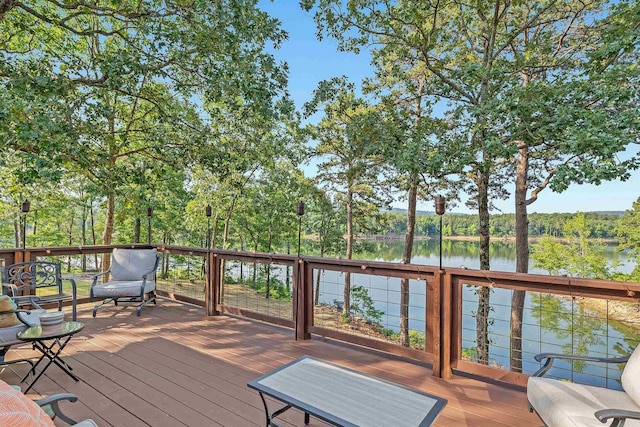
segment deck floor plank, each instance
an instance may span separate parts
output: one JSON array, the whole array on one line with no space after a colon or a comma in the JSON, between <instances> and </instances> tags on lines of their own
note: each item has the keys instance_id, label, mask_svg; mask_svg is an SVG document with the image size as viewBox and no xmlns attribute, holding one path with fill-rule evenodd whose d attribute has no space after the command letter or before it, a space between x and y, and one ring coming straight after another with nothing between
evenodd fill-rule
<instances>
[{"instance_id":1,"label":"deck floor plank","mask_svg":"<svg viewBox=\"0 0 640 427\"><path fill-rule=\"evenodd\" d=\"M62 404L64 411L76 419L92 418L101 426L209 426L251 427L264 425L264 413L262 403L257 393L246 386L247 382L303 355L310 355L409 386L448 399L448 404L437 420L435 426L504 426L533 427L542 424L537 416L528 412L525 392L456 375L451 381L434 378L429 368L381 353L316 337L310 340L295 341L291 330L231 316L206 317L202 308L169 300L160 300L158 305L145 308L138 319L132 306L103 307L95 320L91 316L92 304L78 306L78 320L85 323L85 329L71 340L64 353L65 358L82 381L76 382L55 366L51 366L28 394L33 398L63 392L75 393L80 402ZM278 419L287 427L303 426L303 413L291 409ZM26 344L11 350L7 359L36 355ZM14 384L19 380L9 369L0 369L0 379ZM310 427L327 425L312 417ZM275 401L267 400L271 411L279 406ZM19 372L27 371L25 366L15 366Z\"/></svg>"}]
</instances>

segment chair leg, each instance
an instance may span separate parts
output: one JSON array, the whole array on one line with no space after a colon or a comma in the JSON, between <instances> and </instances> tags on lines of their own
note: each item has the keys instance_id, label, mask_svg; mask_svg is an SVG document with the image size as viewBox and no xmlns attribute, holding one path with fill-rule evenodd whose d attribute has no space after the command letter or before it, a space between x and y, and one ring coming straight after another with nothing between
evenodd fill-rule
<instances>
[{"instance_id":1,"label":"chair leg","mask_svg":"<svg viewBox=\"0 0 640 427\"><path fill-rule=\"evenodd\" d=\"M142 307L146 305L147 303L152 302L155 304L156 304L156 298L155 293L150 293L150 295L153 295L148 299L143 299L142 303L138 305L136 312L137 312L137 316L139 317L141 312Z\"/></svg>"},{"instance_id":2,"label":"chair leg","mask_svg":"<svg viewBox=\"0 0 640 427\"><path fill-rule=\"evenodd\" d=\"M33 360L25 358L8 361L4 360L4 354L0 354L0 366L7 366L7 368L13 372L16 376L21 377L21 375L16 372L10 365L25 362L29 364L30 368L25 378L32 378L35 373L35 365Z\"/></svg>"},{"instance_id":3,"label":"chair leg","mask_svg":"<svg viewBox=\"0 0 640 427\"><path fill-rule=\"evenodd\" d=\"M94 319L96 317L97 311L98 309L108 303L112 300L115 300L112 298L108 298L104 300L101 303L94 306L92 314ZM117 301L116 299L115 301Z\"/></svg>"}]
</instances>

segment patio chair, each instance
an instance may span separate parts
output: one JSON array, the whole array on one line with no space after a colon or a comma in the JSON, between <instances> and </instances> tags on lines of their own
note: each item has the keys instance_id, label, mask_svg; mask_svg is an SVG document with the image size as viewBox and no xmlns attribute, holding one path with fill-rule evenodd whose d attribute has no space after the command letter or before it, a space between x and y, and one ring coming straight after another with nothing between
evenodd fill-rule
<instances>
[{"instance_id":1,"label":"patio chair","mask_svg":"<svg viewBox=\"0 0 640 427\"><path fill-rule=\"evenodd\" d=\"M61 420L70 425L78 427L97 427L97 425L91 418L78 423L63 413L60 408L59 403L65 401L75 402L79 399L73 394L65 393L53 395L37 400L31 400L23 394L18 386L11 386L0 380L0 425L7 426L21 426L25 425L54 426L53 419L56 418Z\"/></svg>"},{"instance_id":2,"label":"patio chair","mask_svg":"<svg viewBox=\"0 0 640 427\"><path fill-rule=\"evenodd\" d=\"M546 425L550 427L559 426L579 426L592 427L601 426L610 421L609 426L614 427L627 426L640 426L640 346L634 350L631 356L612 358L587 357L549 353L538 354L534 357L538 361L546 360L543 366L529 378L527 386L527 394L530 411L535 411ZM626 363L621 378L623 391L613 390L602 387L579 384L543 377L551 368L554 360L580 361L610 363Z\"/></svg>"},{"instance_id":3,"label":"patio chair","mask_svg":"<svg viewBox=\"0 0 640 427\"><path fill-rule=\"evenodd\" d=\"M119 301L130 302L140 302L136 312L139 317L141 309L150 302L156 303L155 288L156 290L155 273L159 264L160 256L156 249L126 249L114 248L111 258L111 268L108 270L93 277L90 294L91 301L98 299L103 299L102 303L95 306L93 310L93 317L96 317L97 309L112 301L117 306ZM98 278L109 273L112 279L105 283L98 283Z\"/></svg>"},{"instance_id":4,"label":"patio chair","mask_svg":"<svg viewBox=\"0 0 640 427\"><path fill-rule=\"evenodd\" d=\"M76 306L77 296L76 283L74 279L63 279L61 275L61 267L60 263L33 261L13 264L5 266L2 271L2 285L5 293L13 298L18 303L19 307L34 306L34 302L39 306L55 303L58 305L58 311L62 311L63 302L72 302L72 320L77 320ZM66 294L63 289L63 280L68 280L71 284L71 295Z\"/></svg>"},{"instance_id":5,"label":"patio chair","mask_svg":"<svg viewBox=\"0 0 640 427\"><path fill-rule=\"evenodd\" d=\"M34 367L34 362L30 359L25 359L5 360L6 354L13 345L24 344L24 341L19 340L16 335L27 327L39 324L39 316L46 311L42 309L26 310L17 308L17 304L7 295L0 295L0 366L6 366L18 363L27 362L31 367L30 372L33 373ZM14 373L13 369L9 366Z\"/></svg>"}]
</instances>

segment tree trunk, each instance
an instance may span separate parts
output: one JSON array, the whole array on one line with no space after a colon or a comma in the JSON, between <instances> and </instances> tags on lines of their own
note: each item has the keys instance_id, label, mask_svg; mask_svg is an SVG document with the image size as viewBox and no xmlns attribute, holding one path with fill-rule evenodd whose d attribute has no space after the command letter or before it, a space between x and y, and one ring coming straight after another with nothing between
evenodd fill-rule
<instances>
[{"instance_id":1,"label":"tree trunk","mask_svg":"<svg viewBox=\"0 0 640 427\"><path fill-rule=\"evenodd\" d=\"M516 163L515 211L516 247L516 272L523 273L528 273L529 250L528 241L528 218L526 198L527 194L527 183L529 152L528 146L523 142L519 142L519 148ZM514 290L512 294L511 309L510 370L516 372L522 372L522 324L526 291Z\"/></svg>"},{"instance_id":2,"label":"tree trunk","mask_svg":"<svg viewBox=\"0 0 640 427\"><path fill-rule=\"evenodd\" d=\"M14 234L15 248L19 248L21 244L21 217L16 212L14 215L13 225L14 227Z\"/></svg>"},{"instance_id":3,"label":"tree trunk","mask_svg":"<svg viewBox=\"0 0 640 427\"><path fill-rule=\"evenodd\" d=\"M321 275L321 270L317 268L316 281L314 300L314 304L317 305L319 304L320 287ZM323 258L325 253L324 244L321 248L320 253L320 257Z\"/></svg>"},{"instance_id":4,"label":"tree trunk","mask_svg":"<svg viewBox=\"0 0 640 427\"><path fill-rule=\"evenodd\" d=\"M141 226L141 222L140 218L136 218L135 220L134 227L134 243L138 243L140 242Z\"/></svg>"},{"instance_id":5,"label":"tree trunk","mask_svg":"<svg viewBox=\"0 0 640 427\"><path fill-rule=\"evenodd\" d=\"M73 243L73 231L74 217L73 212L72 210L68 231L68 243L70 247ZM71 255L69 255L67 261L67 271L71 271Z\"/></svg>"},{"instance_id":6,"label":"tree trunk","mask_svg":"<svg viewBox=\"0 0 640 427\"><path fill-rule=\"evenodd\" d=\"M107 202L105 218L105 224L102 237L102 245L111 245L112 240L114 223L115 203L115 193L112 191L110 191L107 197ZM109 270L110 266L110 255L106 253L102 255L102 267L103 271ZM107 280L106 274L103 280Z\"/></svg>"},{"instance_id":7,"label":"tree trunk","mask_svg":"<svg viewBox=\"0 0 640 427\"><path fill-rule=\"evenodd\" d=\"M266 293L265 298L268 299L270 298L270 286L271 268L271 264L265 264L266 270ZM271 252L272 238L272 225L270 222L268 230L268 241L267 252L269 253Z\"/></svg>"},{"instance_id":8,"label":"tree trunk","mask_svg":"<svg viewBox=\"0 0 640 427\"><path fill-rule=\"evenodd\" d=\"M87 216L87 206L85 201L82 208L81 232L81 245L86 246L86 238ZM81 268L83 272L86 271L86 254L83 253L81 260Z\"/></svg>"},{"instance_id":9,"label":"tree trunk","mask_svg":"<svg viewBox=\"0 0 640 427\"><path fill-rule=\"evenodd\" d=\"M353 229L353 193L351 189L351 183L349 183L349 187L347 193L347 238L346 259L352 259L354 234ZM350 316L350 301L351 279L351 273L345 272L344 290L343 317L347 320Z\"/></svg>"},{"instance_id":10,"label":"tree trunk","mask_svg":"<svg viewBox=\"0 0 640 427\"><path fill-rule=\"evenodd\" d=\"M95 221L93 207L93 201L91 201L89 209L90 217L91 232L92 238L92 244L95 245L97 244L95 225ZM97 252L94 256L95 270L99 270L100 266L98 264L98 255Z\"/></svg>"},{"instance_id":11,"label":"tree trunk","mask_svg":"<svg viewBox=\"0 0 640 427\"><path fill-rule=\"evenodd\" d=\"M417 190L418 173L412 173L410 177L410 185L408 195L407 226L405 237L403 253L401 261L404 264L411 264L412 250L414 242L414 234L416 218ZM410 280L407 278L401 278L401 285L400 320L400 344L408 348L410 344L409 335L409 310Z\"/></svg>"},{"instance_id":12,"label":"tree trunk","mask_svg":"<svg viewBox=\"0 0 640 427\"><path fill-rule=\"evenodd\" d=\"M489 252L490 240L490 229L488 195L489 185L489 171L479 171L477 184L478 188L478 203L479 223L480 245L480 270L490 270ZM480 287L478 291L478 308L476 316L477 350L478 363L484 364L488 364L489 358L489 323L490 299L491 289L488 287Z\"/></svg>"}]
</instances>

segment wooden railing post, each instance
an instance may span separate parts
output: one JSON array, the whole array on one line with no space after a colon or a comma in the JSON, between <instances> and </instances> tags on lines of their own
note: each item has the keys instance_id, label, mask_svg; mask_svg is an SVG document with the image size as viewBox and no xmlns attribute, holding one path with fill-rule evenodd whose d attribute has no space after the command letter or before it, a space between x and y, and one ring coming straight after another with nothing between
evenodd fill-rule
<instances>
[{"instance_id":1,"label":"wooden railing post","mask_svg":"<svg viewBox=\"0 0 640 427\"><path fill-rule=\"evenodd\" d=\"M205 310L207 316L215 316L220 314L217 309L217 305L219 300L220 284L220 260L217 254L209 252L207 255L207 265L205 281Z\"/></svg>"},{"instance_id":2,"label":"wooden railing post","mask_svg":"<svg viewBox=\"0 0 640 427\"><path fill-rule=\"evenodd\" d=\"M427 322L431 331L430 338L432 343L433 365L432 370L433 376L441 377L442 361L442 320L441 322L442 302L441 295L443 270L435 270L432 285L427 287L427 313L430 312L431 316L427 318Z\"/></svg>"},{"instance_id":3,"label":"wooden railing post","mask_svg":"<svg viewBox=\"0 0 640 427\"><path fill-rule=\"evenodd\" d=\"M310 335L308 332L308 318L309 304L308 306L309 295L307 283L306 266L304 260L299 257L297 261L294 265L293 271L295 287L294 302L295 340L302 340L309 339Z\"/></svg>"},{"instance_id":4,"label":"wooden railing post","mask_svg":"<svg viewBox=\"0 0 640 427\"><path fill-rule=\"evenodd\" d=\"M451 354L453 334L452 326L453 310L452 276L441 270L439 273L441 286L441 320L440 324L441 330L441 352L440 377L446 379L452 378L452 361Z\"/></svg>"}]
</instances>

